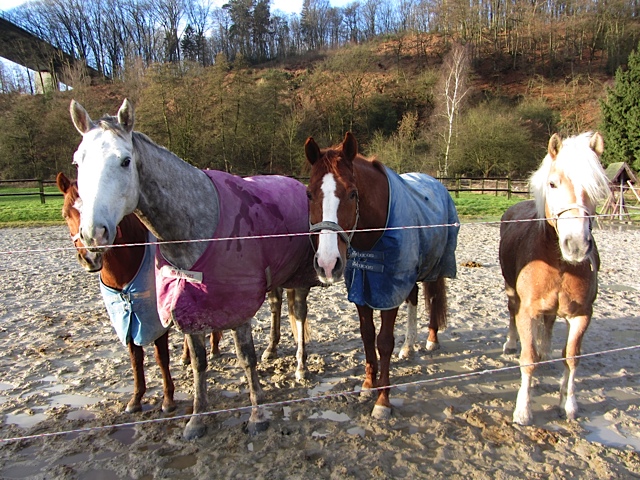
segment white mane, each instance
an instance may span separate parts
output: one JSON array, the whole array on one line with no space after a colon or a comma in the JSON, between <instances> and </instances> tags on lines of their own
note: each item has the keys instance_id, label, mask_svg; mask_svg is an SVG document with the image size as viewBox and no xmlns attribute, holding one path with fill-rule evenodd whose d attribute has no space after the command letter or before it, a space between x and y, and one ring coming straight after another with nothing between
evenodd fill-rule
<instances>
[{"instance_id":1,"label":"white mane","mask_svg":"<svg viewBox=\"0 0 640 480\"><path fill-rule=\"evenodd\" d=\"M598 155L590 146L592 132L587 132L576 136L570 137L562 141L562 146L555 159L555 167L557 171L563 172L565 176L571 180L575 188L584 191L588 197L596 204L606 198L609 192L609 182L601 164ZM553 161L551 155L547 153L540 167L530 178L530 190L534 197L539 218L545 218L545 211L547 184Z\"/></svg>"}]
</instances>

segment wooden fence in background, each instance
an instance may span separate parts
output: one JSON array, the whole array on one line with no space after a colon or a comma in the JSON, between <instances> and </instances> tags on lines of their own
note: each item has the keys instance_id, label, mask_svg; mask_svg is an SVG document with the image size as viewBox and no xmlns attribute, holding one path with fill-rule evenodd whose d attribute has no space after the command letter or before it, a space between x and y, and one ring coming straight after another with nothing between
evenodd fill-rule
<instances>
[{"instance_id":1,"label":"wooden fence in background","mask_svg":"<svg viewBox=\"0 0 640 480\"><path fill-rule=\"evenodd\" d=\"M488 178L476 177L444 177L438 178L456 198L462 192L468 192L486 194L505 194L509 199L513 195L529 195L528 182L521 180L513 180L508 177L492 177ZM9 196L39 196L42 204L46 203L46 197L58 197L63 195L59 192L51 193L45 193L44 186L55 185L55 180L29 179L19 179L15 180L0 180L0 187L5 184L8 184L28 190L32 188L34 191L3 193L1 187L0 190L0 197ZM309 178L299 178L297 179L303 182Z\"/></svg>"}]
</instances>

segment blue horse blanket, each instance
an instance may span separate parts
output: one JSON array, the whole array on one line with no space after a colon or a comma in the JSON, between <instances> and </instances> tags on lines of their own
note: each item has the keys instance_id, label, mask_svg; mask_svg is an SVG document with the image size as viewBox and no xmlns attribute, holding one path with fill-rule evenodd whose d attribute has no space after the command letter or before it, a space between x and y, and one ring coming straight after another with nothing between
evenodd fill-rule
<instances>
[{"instance_id":1,"label":"blue horse blanket","mask_svg":"<svg viewBox=\"0 0 640 480\"><path fill-rule=\"evenodd\" d=\"M121 291L113 289L107 286L100 279L100 288L104 303L113 326L119 339L126 346L130 341L139 346L148 345L156 340L166 332L169 328L162 325L157 311L154 261L156 247L152 244L145 246L144 256L138 271L129 284ZM149 232L147 242L156 242L155 237Z\"/></svg>"},{"instance_id":2,"label":"blue horse blanket","mask_svg":"<svg viewBox=\"0 0 640 480\"><path fill-rule=\"evenodd\" d=\"M446 188L435 179L425 174L417 173L398 174L385 166L389 187L389 204L386 228L437 225L445 224L450 226L442 227L387 230L370 251L363 251L350 248L344 275L350 301L358 305L367 305L373 309L386 310L398 307L405 301L415 284L421 281L435 281L440 277L455 278L457 273L455 254L459 226L457 213L452 199Z\"/></svg>"}]
</instances>

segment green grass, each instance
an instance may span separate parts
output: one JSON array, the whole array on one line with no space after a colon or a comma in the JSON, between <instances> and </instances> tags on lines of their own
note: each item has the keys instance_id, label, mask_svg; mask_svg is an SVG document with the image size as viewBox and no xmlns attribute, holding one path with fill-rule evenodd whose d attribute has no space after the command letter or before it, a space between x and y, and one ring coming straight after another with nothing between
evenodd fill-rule
<instances>
[{"instance_id":1,"label":"green grass","mask_svg":"<svg viewBox=\"0 0 640 480\"><path fill-rule=\"evenodd\" d=\"M0 187L0 193L34 193L34 195L26 196L0 196L0 227L32 226L56 224L60 224L64 223L61 213L63 202L62 196L51 197L47 195L45 205L41 203L37 188ZM57 187L45 187L45 193L50 194L59 193Z\"/></svg>"},{"instance_id":2,"label":"green grass","mask_svg":"<svg viewBox=\"0 0 640 480\"><path fill-rule=\"evenodd\" d=\"M526 199L527 197L523 195L513 195L510 200L505 196L498 196L487 194L461 193L457 199L454 195L453 199L457 209L460 219L467 219L471 218L475 219L492 220L500 219L502 215L510 206Z\"/></svg>"},{"instance_id":3,"label":"green grass","mask_svg":"<svg viewBox=\"0 0 640 480\"><path fill-rule=\"evenodd\" d=\"M62 197L46 197L46 204L41 204L38 194L33 196L18 196L14 197L0 196L0 227L33 226L55 224L63 224L61 210L63 201ZM523 200L523 196L512 196L511 200L504 196L498 196L486 194L461 193L458 198L453 197L460 219L473 219L492 220L499 219L506 209L511 205ZM0 187L0 193L37 192L35 188L8 188ZM45 187L45 193L58 193L57 187Z\"/></svg>"}]
</instances>

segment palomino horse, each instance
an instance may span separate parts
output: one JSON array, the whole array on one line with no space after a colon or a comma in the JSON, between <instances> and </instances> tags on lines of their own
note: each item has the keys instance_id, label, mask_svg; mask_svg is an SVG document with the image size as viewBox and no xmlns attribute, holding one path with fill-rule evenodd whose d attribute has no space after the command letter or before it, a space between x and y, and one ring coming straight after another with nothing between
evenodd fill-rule
<instances>
[{"instance_id":1,"label":"palomino horse","mask_svg":"<svg viewBox=\"0 0 640 480\"><path fill-rule=\"evenodd\" d=\"M194 414L185 427L184 436L189 439L202 436L206 430L201 414L207 410L205 331L232 329L238 358L248 380L252 410L248 425L250 432L265 427L267 422L259 405L263 395L257 372L257 359L251 333L251 319L262 304L267 292L278 287L295 288L294 314L298 324L298 362L304 362L303 325L306 320L306 300L310 287L318 282L312 267L312 251L309 240L299 233L308 231L308 212L304 186L295 180L277 176L261 176L244 179L222 172L199 170L153 142L143 134L133 131L134 113L132 105L125 99L116 117L106 116L94 123L83 107L73 100L70 107L72 121L83 138L73 158L78 168L78 188L82 202L80 235L83 241L90 249L100 249L114 244L117 225L126 214L134 212L161 243L156 252L158 310L163 324L173 322L187 335L194 378Z\"/></svg>"},{"instance_id":2,"label":"palomino horse","mask_svg":"<svg viewBox=\"0 0 640 480\"><path fill-rule=\"evenodd\" d=\"M443 185L427 175L414 173L400 176L376 160L367 159L358 154L358 146L354 135L347 133L341 146L321 150L312 138L307 139L305 146L306 157L312 166L308 190L311 226L311 232L320 232L313 264L321 281L329 284L337 282L344 274L349 300L356 304L366 359L364 390L389 386L390 359L394 348L393 331L398 308L406 298L409 302L407 334L400 356L411 356L416 338L417 282L423 282L426 303L430 311L428 350L438 348L437 332L446 322L446 298L445 277L454 278L456 274L455 250L457 242L458 218L452 199ZM381 388L372 415L377 418L387 418L391 412L389 389ZM381 309L381 328L376 340L372 309ZM432 228L418 228L429 225L448 225ZM378 352L380 356L380 375L378 379Z\"/></svg>"},{"instance_id":3,"label":"palomino horse","mask_svg":"<svg viewBox=\"0 0 640 480\"><path fill-rule=\"evenodd\" d=\"M568 324L568 334L563 353L565 368L560 390L561 403L568 419L575 419L578 409L575 393L575 375L583 337L592 317L592 305L597 295L597 278L600 262L596 244L591 232L592 219L598 202L608 195L608 181L599 161L604 145L600 133L587 133L563 140L555 133L549 141L547 154L538 170L533 174L530 184L535 200L523 201L509 208L502 218L499 254L507 294L510 317L509 333L503 349L505 353L516 353L518 337L521 344L521 383L513 416L513 422L523 425L531 424L530 389L536 361L550 357L552 327L557 316L565 318Z\"/></svg>"},{"instance_id":4,"label":"palomino horse","mask_svg":"<svg viewBox=\"0 0 640 480\"><path fill-rule=\"evenodd\" d=\"M81 204L78 194L77 185L60 172L56 179L57 186L64 195L64 200L62 212L77 250L77 259L87 272L100 272L100 288L113 325L121 341L128 347L133 371L134 389L133 395L126 408L129 413L142 411L141 400L146 391L143 345L153 342L155 347L155 359L161 370L164 396L162 407L162 412L172 412L176 407L174 400L174 387L169 368L168 328L161 324L155 304L155 285L153 265L154 246L139 246L121 247L102 252L92 252L86 249L79 239L80 209ZM148 231L135 215L126 215L119 224L115 244L125 244L146 243L148 239ZM150 251L144 251L150 247ZM136 307L134 312L133 303Z\"/></svg>"}]
</instances>

